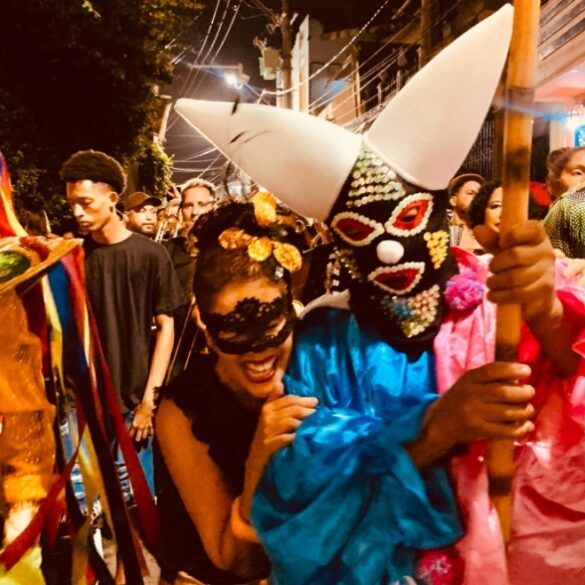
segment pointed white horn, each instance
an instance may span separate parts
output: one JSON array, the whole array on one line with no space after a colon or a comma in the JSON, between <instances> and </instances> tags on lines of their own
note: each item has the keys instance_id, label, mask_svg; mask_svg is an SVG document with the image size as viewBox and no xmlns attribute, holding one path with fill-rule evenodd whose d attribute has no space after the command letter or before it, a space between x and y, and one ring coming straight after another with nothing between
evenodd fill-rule
<instances>
[{"instance_id":1,"label":"pointed white horn","mask_svg":"<svg viewBox=\"0 0 585 585\"><path fill-rule=\"evenodd\" d=\"M378 117L366 135L364 140L398 173L410 182L430 190L444 189L460 167L478 135L496 90L506 58L512 34L513 7L506 5L497 12L478 24L454 41L414 76Z\"/></svg>"},{"instance_id":2,"label":"pointed white horn","mask_svg":"<svg viewBox=\"0 0 585 585\"><path fill-rule=\"evenodd\" d=\"M232 115L233 103L180 99L175 106L175 110L221 151L225 155L258 183L272 192L288 206L305 216L322 220L326 218L356 160L361 143L361 137L322 119L290 110L255 104L240 104Z\"/></svg>"}]
</instances>

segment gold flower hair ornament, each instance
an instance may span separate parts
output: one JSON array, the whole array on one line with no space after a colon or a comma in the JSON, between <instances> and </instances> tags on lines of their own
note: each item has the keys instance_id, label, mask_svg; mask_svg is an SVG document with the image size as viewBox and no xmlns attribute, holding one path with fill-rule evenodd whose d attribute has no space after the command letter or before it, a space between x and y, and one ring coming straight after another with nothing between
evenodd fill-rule
<instances>
[{"instance_id":1,"label":"gold flower hair ornament","mask_svg":"<svg viewBox=\"0 0 585 585\"><path fill-rule=\"evenodd\" d=\"M218 238L219 243L223 249L240 249L247 248L248 256L258 262L264 261L272 255L281 266L290 272L296 272L301 268L302 258L300 251L296 246L275 240L265 236L260 237L250 235L240 228L232 227L223 231ZM268 192L259 192L252 200L257 223L264 227L280 223L276 210L276 199Z\"/></svg>"}]
</instances>

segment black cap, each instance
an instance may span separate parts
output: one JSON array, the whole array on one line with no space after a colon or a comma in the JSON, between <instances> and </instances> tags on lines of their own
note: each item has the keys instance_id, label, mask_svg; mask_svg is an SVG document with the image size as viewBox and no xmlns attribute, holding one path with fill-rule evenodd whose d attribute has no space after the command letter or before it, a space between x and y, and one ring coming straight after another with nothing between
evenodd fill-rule
<instances>
[{"instance_id":1,"label":"black cap","mask_svg":"<svg viewBox=\"0 0 585 585\"><path fill-rule=\"evenodd\" d=\"M161 206L161 202L158 198L139 191L131 194L126 198L124 208L126 212L133 209L139 208L147 204L157 207Z\"/></svg>"}]
</instances>

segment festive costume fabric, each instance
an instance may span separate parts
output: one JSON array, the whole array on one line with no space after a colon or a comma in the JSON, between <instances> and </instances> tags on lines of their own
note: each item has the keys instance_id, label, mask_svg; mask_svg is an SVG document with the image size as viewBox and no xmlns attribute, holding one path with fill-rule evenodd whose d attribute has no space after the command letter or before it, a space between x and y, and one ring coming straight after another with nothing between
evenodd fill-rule
<instances>
[{"instance_id":1,"label":"festive costume fabric","mask_svg":"<svg viewBox=\"0 0 585 585\"><path fill-rule=\"evenodd\" d=\"M0 434L0 470L2 477L2 500L10 506L26 502L43 500L54 481L55 446L52 428L54 408L46 397L43 376L43 345L45 338L46 319L40 290L34 289L26 294L17 291L18 285L30 287L36 277L46 271L77 246L78 242L12 236L0 239L0 321L3 325L3 350L0 354L0 414L2 418L2 426Z\"/></svg>"},{"instance_id":2,"label":"festive costume fabric","mask_svg":"<svg viewBox=\"0 0 585 585\"><path fill-rule=\"evenodd\" d=\"M546 232L554 248L559 249L569 258L585 258L585 184L581 184L574 188L569 190L552 203L544 222Z\"/></svg>"},{"instance_id":3,"label":"festive costume fabric","mask_svg":"<svg viewBox=\"0 0 585 585\"><path fill-rule=\"evenodd\" d=\"M257 493L253 509L254 524L272 559L276 581L281 585L306 583L377 583L411 574L424 583L463 583L467 585L528 585L535 582L547 585L583 583L585 547L585 447L585 389L583 365L572 378L559 378L528 329L524 330L519 359L532 366L538 414L535 434L517 448L512 539L508 557L509 577L506 573L506 557L497 517L488 497L484 442L470 445L465 455L453 458L452 469L465 536L455 544L464 561L463 577L452 560L424 576L412 566L415 548L439 546L458 540L458 521L440 467L420 476L400 445L417 436L421 414L434 397L432 377L426 369L434 366L439 393L448 390L464 372L494 360L495 306L484 299L488 257L479 258L457 249L460 273L449 281L446 296L452 308L435 340L434 359L429 353L410 361L404 353L397 353L372 332L360 329L349 311L320 309L302 325L286 382L288 393L320 397L319 411L301 424L292 446L274 455ZM585 295L581 289L563 281L559 269L557 290L568 317L581 332L585 325ZM575 350L584 356L585 334L576 337Z\"/></svg>"},{"instance_id":4,"label":"festive costume fabric","mask_svg":"<svg viewBox=\"0 0 585 585\"><path fill-rule=\"evenodd\" d=\"M535 433L516 448L516 472L513 485L514 495L511 541L508 552L509 578L506 574L506 557L496 513L489 501L485 460L485 443L471 444L466 454L453 459L452 470L466 534L457 546L465 560L465 585L558 585L577 585L585 582L585 428L585 369L583 360L576 374L568 378L560 378L530 332L524 328L518 359L532 367L530 382L536 389L534 404L537 410ZM459 284L454 283L453 297L469 298L448 315L435 342L435 352L438 390L444 393L466 371L494 360L495 305L466 293L485 281L488 257L476 257L458 250L460 269ZM566 317L578 333L573 348L580 355L585 356L585 295L582 288L573 285L562 277L562 261L557 269L557 293L564 306Z\"/></svg>"},{"instance_id":5,"label":"festive costume fabric","mask_svg":"<svg viewBox=\"0 0 585 585\"><path fill-rule=\"evenodd\" d=\"M270 107L180 100L175 109L249 175L300 214L326 221L333 233L339 259L349 271L352 313L327 312L316 315L299 337L287 383L289 392L320 397L320 407L298 429L292 446L277 453L266 472L254 502L253 519L273 561L273 579L281 585L379 583L413 578L415 550L447 545L459 537L457 517L443 469L432 469L420 476L402 446L418 436L426 407L435 398L431 346L443 319L445 287L456 269L448 252L444 190L475 141L493 97L505 61L512 30L512 9L507 5L457 39L428 64L389 103L362 137L315 117ZM459 564L449 551L420 566L429 584L445 568L441 584L457 583Z\"/></svg>"},{"instance_id":6,"label":"festive costume fabric","mask_svg":"<svg viewBox=\"0 0 585 585\"><path fill-rule=\"evenodd\" d=\"M40 568L40 551L36 545L38 532L24 544L19 543L19 537L34 517L40 504L48 495L57 478L55 474L55 442L53 432L54 406L47 400L43 376L43 349L46 343L46 319L41 291L34 281L79 244L75 242L46 241L41 238L17 237L18 225L12 226L6 220L1 233L9 235L0 239L0 321L3 325L3 347L0 353L0 501L7 510L2 510L4 518L4 543L20 549L14 558L17 562L4 564L6 549L1 550L0 567L0 580L4 583L44 583Z\"/></svg>"},{"instance_id":7,"label":"festive costume fabric","mask_svg":"<svg viewBox=\"0 0 585 585\"><path fill-rule=\"evenodd\" d=\"M0 582L5 583L45 583L40 569L40 551L37 545L40 532L46 527L48 543L54 538L63 506L59 501L78 453L77 448L59 476L55 474L55 441L52 431L54 408L47 398L43 373L62 385L65 371L70 376L80 407L80 435L85 427L84 413L87 413L89 433L84 434L90 458L80 457L80 464L86 471L88 493L99 494L121 550L128 582L139 585L142 581L126 511L123 505L103 427L105 408L117 426L128 459L133 462L131 478L140 502L138 510L145 541L154 549L156 541L156 513L130 439L127 435L111 384L104 389L105 399L96 389L96 372L98 365L105 369L101 355L96 366L93 355L100 352L95 325L92 321L83 285L83 256L79 240L48 239L27 236L14 214L10 181L4 160L0 152L0 319L3 329L3 350L0 354L0 503L7 504L5 531L9 537L0 551ZM85 583L93 574L105 585L113 584L113 580L89 533L87 520L74 505L69 507L71 537L75 537L71 577L73 583Z\"/></svg>"},{"instance_id":8,"label":"festive costume fabric","mask_svg":"<svg viewBox=\"0 0 585 585\"><path fill-rule=\"evenodd\" d=\"M276 453L259 487L253 509L254 524L271 558L274 582L280 585L359 583L381 583L412 575L415 549L438 547L454 542L460 534L455 505L444 469L432 468L421 477L402 445L417 437L426 408L436 397L433 378L434 360L428 351L413 359L391 348L376 331L362 329L350 311L321 309L311 314L301 325L286 380L287 392L304 396L317 396L320 401L318 411L301 425L291 447Z\"/></svg>"}]
</instances>

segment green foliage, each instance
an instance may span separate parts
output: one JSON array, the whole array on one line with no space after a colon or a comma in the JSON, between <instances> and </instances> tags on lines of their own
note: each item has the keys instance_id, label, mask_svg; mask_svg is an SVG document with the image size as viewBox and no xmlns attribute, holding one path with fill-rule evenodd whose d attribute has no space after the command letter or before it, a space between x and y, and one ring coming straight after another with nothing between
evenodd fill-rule
<instances>
[{"instance_id":1,"label":"green foliage","mask_svg":"<svg viewBox=\"0 0 585 585\"><path fill-rule=\"evenodd\" d=\"M43 201L53 222L62 219L66 208L58 172L63 161L75 151L90 148L102 150L129 164L137 161L150 150L154 152L152 138L159 125L163 107L156 93L158 87L170 82L172 74L168 47L179 32L188 28L202 6L190 0L0 0L0 19L4 27L0 38L0 148L6 157L13 179L17 204L23 205ZM155 157L160 164L152 175L157 191L168 177L163 164L169 164L161 154Z\"/></svg>"},{"instance_id":2,"label":"green foliage","mask_svg":"<svg viewBox=\"0 0 585 585\"><path fill-rule=\"evenodd\" d=\"M145 148L140 158L138 159L140 171L140 181L141 189L158 197L162 200L170 189L172 176L171 165L171 159L160 146L157 142L151 141Z\"/></svg>"}]
</instances>

